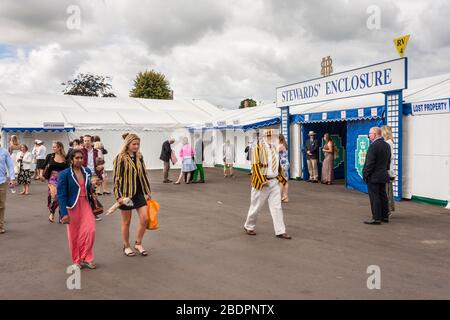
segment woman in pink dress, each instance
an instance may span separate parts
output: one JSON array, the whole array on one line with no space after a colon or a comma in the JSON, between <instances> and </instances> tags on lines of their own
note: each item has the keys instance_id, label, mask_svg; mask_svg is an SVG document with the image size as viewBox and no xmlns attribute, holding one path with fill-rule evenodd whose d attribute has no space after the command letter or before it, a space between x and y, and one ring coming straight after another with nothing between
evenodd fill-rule
<instances>
[{"instance_id":1,"label":"woman in pink dress","mask_svg":"<svg viewBox=\"0 0 450 320\"><path fill-rule=\"evenodd\" d=\"M58 179L58 199L60 204L61 222L67 225L67 232L72 260L74 265L80 268L86 267L92 270L96 268L94 261L95 222L95 218L89 200L92 196L94 190L91 183L91 170L82 166L83 160L83 153L79 150L74 150L70 155L72 166L61 172Z\"/></svg>"},{"instance_id":2,"label":"woman in pink dress","mask_svg":"<svg viewBox=\"0 0 450 320\"><path fill-rule=\"evenodd\" d=\"M186 182L188 185L190 182L190 180L193 173L196 169L196 166L194 160L194 155L195 155L194 151L192 147L189 143L188 137L184 137L183 140L183 146L180 151L179 155L182 160L182 165L180 174L178 180L173 184L180 184L181 178L182 180L183 175L187 175Z\"/></svg>"}]
</instances>

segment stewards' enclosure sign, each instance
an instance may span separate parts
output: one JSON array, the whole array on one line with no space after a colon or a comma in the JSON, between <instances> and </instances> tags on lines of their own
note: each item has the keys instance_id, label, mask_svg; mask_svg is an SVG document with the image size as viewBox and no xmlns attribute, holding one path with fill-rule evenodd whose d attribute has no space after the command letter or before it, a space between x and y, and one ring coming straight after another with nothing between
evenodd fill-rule
<instances>
[{"instance_id":1,"label":"stewards' enclosure sign","mask_svg":"<svg viewBox=\"0 0 450 320\"><path fill-rule=\"evenodd\" d=\"M407 76L406 74L407 62L406 58L403 58L335 74L328 76L277 88L277 107L298 105L315 102L325 101L384 92L400 90L407 88Z\"/></svg>"}]
</instances>

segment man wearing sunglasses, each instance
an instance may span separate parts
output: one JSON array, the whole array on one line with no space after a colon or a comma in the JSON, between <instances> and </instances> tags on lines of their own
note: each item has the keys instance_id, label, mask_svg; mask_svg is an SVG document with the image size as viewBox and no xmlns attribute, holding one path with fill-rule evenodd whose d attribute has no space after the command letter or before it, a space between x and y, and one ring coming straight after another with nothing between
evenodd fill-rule
<instances>
[{"instance_id":1,"label":"man wearing sunglasses","mask_svg":"<svg viewBox=\"0 0 450 320\"><path fill-rule=\"evenodd\" d=\"M391 155L390 146L386 143L382 137L380 127L374 127L370 129L368 137L372 143L369 147L367 153L363 170L363 178L368 186L368 192L371 206L372 216L372 220L363 222L370 225L380 225L382 222L389 223L388 211L388 199L386 191L386 185L389 181L389 176L388 171L390 167Z\"/></svg>"}]
</instances>

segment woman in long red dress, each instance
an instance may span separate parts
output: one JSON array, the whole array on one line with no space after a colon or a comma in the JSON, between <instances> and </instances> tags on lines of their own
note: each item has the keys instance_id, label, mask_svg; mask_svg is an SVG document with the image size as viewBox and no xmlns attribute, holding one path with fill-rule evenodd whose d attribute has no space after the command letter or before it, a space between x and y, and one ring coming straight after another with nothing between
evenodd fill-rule
<instances>
[{"instance_id":1,"label":"woman in long red dress","mask_svg":"<svg viewBox=\"0 0 450 320\"><path fill-rule=\"evenodd\" d=\"M80 150L76 150L71 153L71 167L61 172L58 179L58 198L60 205L61 217L61 222L67 224L67 231L72 260L75 265L80 268L85 267L92 269L96 268L94 261L94 249L96 221L89 200L93 192L93 188L91 182L91 170L82 166L83 160L83 154Z\"/></svg>"}]
</instances>

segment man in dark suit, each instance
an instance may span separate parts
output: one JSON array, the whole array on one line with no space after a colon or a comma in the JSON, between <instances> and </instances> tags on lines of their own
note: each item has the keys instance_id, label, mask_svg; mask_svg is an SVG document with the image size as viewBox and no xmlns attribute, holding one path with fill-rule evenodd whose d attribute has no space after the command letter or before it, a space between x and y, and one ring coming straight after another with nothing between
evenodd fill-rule
<instances>
[{"instance_id":1,"label":"man in dark suit","mask_svg":"<svg viewBox=\"0 0 450 320\"><path fill-rule=\"evenodd\" d=\"M316 138L316 134L314 131L310 131L308 135L309 135L309 138L305 145L307 162L309 175L309 178L308 182L318 183L318 170L319 148L319 143L317 139Z\"/></svg>"},{"instance_id":2,"label":"man in dark suit","mask_svg":"<svg viewBox=\"0 0 450 320\"><path fill-rule=\"evenodd\" d=\"M169 174L170 167L170 163L172 152L171 145L175 142L175 138L169 138L171 139L165 141L162 146L161 155L160 153L160 158L164 163L164 167L163 172L164 178L163 182L166 183L171 183L172 181L168 178Z\"/></svg>"},{"instance_id":3,"label":"man in dark suit","mask_svg":"<svg viewBox=\"0 0 450 320\"><path fill-rule=\"evenodd\" d=\"M365 221L366 224L375 225L379 225L383 222L388 223L389 219L388 215L389 211L388 206L388 199L386 191L386 185L389 181L389 176L388 171L390 166L391 156L390 146L384 140L381 135L381 129L377 127L372 127L369 132L369 138L372 142L368 150L365 161L363 172L363 178L368 186L368 192L371 206L372 216L373 217L371 221Z\"/></svg>"}]
</instances>

